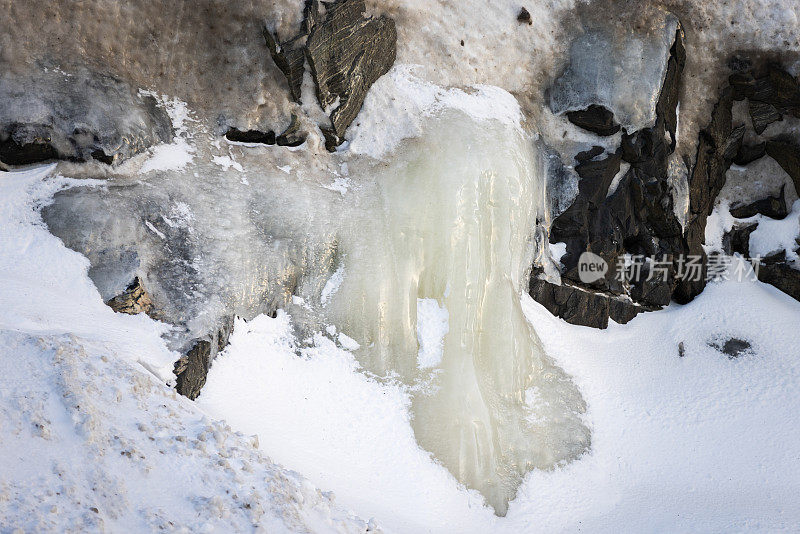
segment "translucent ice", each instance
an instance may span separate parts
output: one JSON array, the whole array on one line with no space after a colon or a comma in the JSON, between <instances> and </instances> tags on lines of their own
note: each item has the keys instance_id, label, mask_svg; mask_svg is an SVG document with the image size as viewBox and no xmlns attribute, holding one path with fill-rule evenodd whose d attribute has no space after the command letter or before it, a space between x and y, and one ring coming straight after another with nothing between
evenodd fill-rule
<instances>
[{"instance_id":1,"label":"translucent ice","mask_svg":"<svg viewBox=\"0 0 800 534\"><path fill-rule=\"evenodd\" d=\"M612 26L588 25L585 33L575 39L571 44L568 63L564 71L549 90L550 109L557 114L569 111L585 109L592 104L601 105L613 111L615 118L629 133L652 125L655 118L655 108L663 81L671 47L674 41L678 22L673 15L662 12L663 17L653 19L650 26L634 29L628 26Z\"/></svg>"}]
</instances>

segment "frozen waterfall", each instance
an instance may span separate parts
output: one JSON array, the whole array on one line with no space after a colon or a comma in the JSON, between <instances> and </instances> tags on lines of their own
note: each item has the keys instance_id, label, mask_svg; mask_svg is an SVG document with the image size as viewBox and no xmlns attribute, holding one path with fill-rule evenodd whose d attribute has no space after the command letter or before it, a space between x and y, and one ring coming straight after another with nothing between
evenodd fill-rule
<instances>
[{"instance_id":1,"label":"frozen waterfall","mask_svg":"<svg viewBox=\"0 0 800 534\"><path fill-rule=\"evenodd\" d=\"M362 345L357 355L367 369L379 375L396 373L409 383L429 373L418 366L417 299L435 299L449 314L449 331L444 337L440 364L431 371L432 388L419 388L412 405L413 426L419 445L433 453L464 485L479 490L500 515L504 515L523 475L532 468L547 468L582 453L588 445L589 433L581 422L584 402L569 378L548 359L520 307L520 295L535 252L534 230L544 208L544 179L533 141L521 132L495 121L477 122L460 112L450 111L432 121L423 138L407 143L399 156L375 178L375 209L364 211L365 218L353 217L350 231L343 232L339 247L347 276L327 307L328 317Z\"/></svg>"}]
</instances>

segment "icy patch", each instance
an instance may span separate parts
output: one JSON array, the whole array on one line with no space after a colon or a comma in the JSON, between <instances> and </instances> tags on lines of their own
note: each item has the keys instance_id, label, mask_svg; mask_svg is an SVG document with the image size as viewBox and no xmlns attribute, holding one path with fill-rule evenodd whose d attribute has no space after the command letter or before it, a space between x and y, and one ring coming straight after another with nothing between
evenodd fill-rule
<instances>
[{"instance_id":1,"label":"icy patch","mask_svg":"<svg viewBox=\"0 0 800 534\"><path fill-rule=\"evenodd\" d=\"M417 336L419 345L418 364L420 370L440 366L442 359L444 339L449 330L449 315L446 307L440 306L437 300L430 298L426 299L417 299Z\"/></svg>"},{"instance_id":2,"label":"icy patch","mask_svg":"<svg viewBox=\"0 0 800 534\"><path fill-rule=\"evenodd\" d=\"M231 168L235 169L235 170L243 173L244 169L241 164L240 164L234 160L229 156L212 156L212 162L219 166L223 168L223 170L227 171Z\"/></svg>"},{"instance_id":3,"label":"icy patch","mask_svg":"<svg viewBox=\"0 0 800 534\"><path fill-rule=\"evenodd\" d=\"M322 493L301 476L276 465L257 450L258 438L249 438L208 417L164 383L172 379L172 363L178 356L167 349L161 337L169 328L145 316L116 314L105 304L87 275L88 261L47 232L37 211L58 191L77 182L53 175L54 165L0 175L0 369L0 530L35 532L149 532L181 528L194 532L366 532L368 524L336 506L330 493Z\"/></svg>"},{"instance_id":4,"label":"icy patch","mask_svg":"<svg viewBox=\"0 0 800 534\"><path fill-rule=\"evenodd\" d=\"M344 278L344 266L341 264L328 280L322 290L321 295L321 302L324 306L329 302L331 297L337 292Z\"/></svg>"},{"instance_id":5,"label":"icy patch","mask_svg":"<svg viewBox=\"0 0 800 534\"><path fill-rule=\"evenodd\" d=\"M187 104L176 98L171 98L146 91L140 91L157 99L161 105L165 107L175 130L175 135L173 143L155 146L150 151L150 156L138 171L143 174L154 171L180 170L192 163L194 159L195 148L191 143L192 136L189 132L188 123L196 121L191 116Z\"/></svg>"},{"instance_id":6,"label":"icy patch","mask_svg":"<svg viewBox=\"0 0 800 534\"><path fill-rule=\"evenodd\" d=\"M592 104L601 105L614 112L615 120L630 132L651 126L655 120L656 106L665 74L671 46L675 38L678 21L674 16L662 11L662 20L653 20L650 28L628 28L614 32L604 28L591 28L573 41L570 49L569 64L550 90L550 109L556 114L585 109Z\"/></svg>"}]
</instances>

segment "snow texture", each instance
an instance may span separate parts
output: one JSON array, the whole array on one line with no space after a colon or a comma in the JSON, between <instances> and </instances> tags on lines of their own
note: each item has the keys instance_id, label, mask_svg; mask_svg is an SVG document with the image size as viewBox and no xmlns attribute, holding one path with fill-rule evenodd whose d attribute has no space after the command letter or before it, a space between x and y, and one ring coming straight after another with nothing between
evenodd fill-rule
<instances>
[{"instance_id":1,"label":"snow texture","mask_svg":"<svg viewBox=\"0 0 800 534\"><path fill-rule=\"evenodd\" d=\"M88 262L47 232L36 211L70 181L53 174L53 166L0 174L0 280L0 490L0 530L31 532L101 531L284 532L365 532L369 525L337 507L330 494L320 492L301 476L275 465L257 449L259 439L245 437L220 421L212 421L194 405L165 384L175 354L167 350L160 336L168 328L145 317L116 314L106 307L87 275Z\"/></svg>"}]
</instances>

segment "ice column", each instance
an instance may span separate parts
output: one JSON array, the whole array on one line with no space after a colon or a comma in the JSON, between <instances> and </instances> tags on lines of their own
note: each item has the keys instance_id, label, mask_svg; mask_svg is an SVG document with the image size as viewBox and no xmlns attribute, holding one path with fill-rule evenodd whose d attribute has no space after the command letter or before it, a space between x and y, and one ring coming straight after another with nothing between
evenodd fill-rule
<instances>
[{"instance_id":1,"label":"ice column","mask_svg":"<svg viewBox=\"0 0 800 534\"><path fill-rule=\"evenodd\" d=\"M434 388L417 388L412 405L413 427L420 446L431 452L462 483L481 492L500 515L504 515L523 475L532 468L546 468L580 454L588 446L589 432L580 420L585 404L569 377L546 357L520 306L520 294L535 250L532 235L544 205L544 182L534 144L520 129L495 121L477 121L460 112L448 111L430 122L426 135L409 143L377 177L375 194L362 197L379 199L371 206L365 199L361 218L356 217L349 235L343 235L341 245L347 275L330 308L333 320L362 344L358 356L368 370L380 375L395 375L412 384L432 377L417 367L417 298L435 299L449 311L449 333L445 336L441 364L432 372Z\"/></svg>"}]
</instances>

